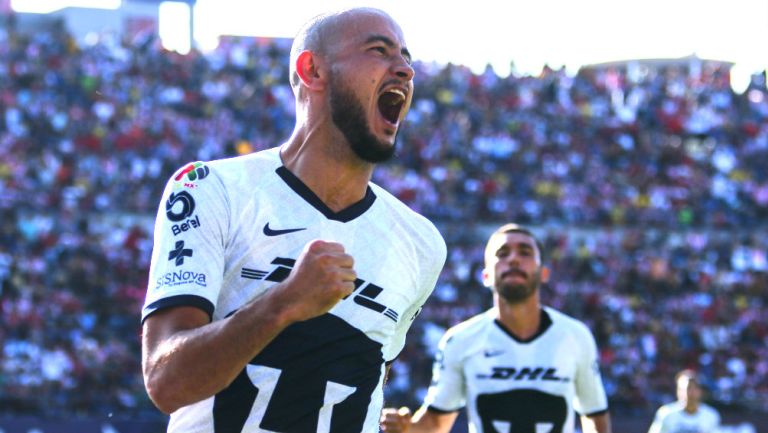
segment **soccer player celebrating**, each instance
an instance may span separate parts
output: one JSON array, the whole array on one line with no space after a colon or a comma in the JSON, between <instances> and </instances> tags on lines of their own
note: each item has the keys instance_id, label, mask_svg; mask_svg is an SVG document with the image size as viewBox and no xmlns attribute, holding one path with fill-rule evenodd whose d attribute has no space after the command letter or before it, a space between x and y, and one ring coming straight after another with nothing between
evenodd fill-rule
<instances>
[{"instance_id":1,"label":"soccer player celebrating","mask_svg":"<svg viewBox=\"0 0 768 433\"><path fill-rule=\"evenodd\" d=\"M506 224L490 235L485 251L484 283L493 289L494 308L449 329L441 340L433 371L433 380L423 405L411 418L409 409L386 409L382 412L381 425L384 432L435 432L448 433L452 427L461 408L467 407L471 433L572 433L574 429L574 409L580 413L584 433L611 433L607 401L598 367L597 345L589 329L582 323L558 311L540 304L539 286L549 279L549 269L543 266L541 245L530 230L515 224Z\"/></svg>"},{"instance_id":2,"label":"soccer player celebrating","mask_svg":"<svg viewBox=\"0 0 768 433\"><path fill-rule=\"evenodd\" d=\"M387 14L377 9L359 8L320 16L305 25L293 42L290 59L290 82L296 98L296 125L292 136L281 146L244 156L182 167L167 183L157 217L148 291L142 313L143 374L147 393L158 408L171 416L167 431L188 433L315 432L347 433L376 432L383 403L382 388L387 366L402 349L406 332L432 290L446 258L446 245L434 225L370 181L374 166L395 154L395 138L412 100L414 71L401 29Z\"/></svg>"},{"instance_id":3,"label":"soccer player celebrating","mask_svg":"<svg viewBox=\"0 0 768 433\"><path fill-rule=\"evenodd\" d=\"M704 433L716 433L720 424L720 416L716 409L702 402L702 390L697 375L693 370L686 369L677 373L675 377L677 401L663 405L657 411L648 433L685 433L689 432Z\"/></svg>"}]
</instances>

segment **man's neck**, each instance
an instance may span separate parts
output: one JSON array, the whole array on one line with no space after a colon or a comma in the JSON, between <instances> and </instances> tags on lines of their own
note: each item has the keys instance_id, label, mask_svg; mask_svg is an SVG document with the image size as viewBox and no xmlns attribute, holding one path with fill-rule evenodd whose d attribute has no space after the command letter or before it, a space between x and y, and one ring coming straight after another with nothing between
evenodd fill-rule
<instances>
[{"instance_id":1,"label":"man's neck","mask_svg":"<svg viewBox=\"0 0 768 433\"><path fill-rule=\"evenodd\" d=\"M695 414L698 410L699 406L699 402L693 401L688 401L684 403L684 411L690 414Z\"/></svg>"},{"instance_id":2,"label":"man's neck","mask_svg":"<svg viewBox=\"0 0 768 433\"><path fill-rule=\"evenodd\" d=\"M497 318L504 326L509 331L518 338L522 340L527 340L539 331L541 324L541 307L537 293L535 293L523 301L518 303L510 303L495 295L498 314Z\"/></svg>"},{"instance_id":3,"label":"man's neck","mask_svg":"<svg viewBox=\"0 0 768 433\"><path fill-rule=\"evenodd\" d=\"M327 207L336 212L345 209L364 198L373 172L374 165L360 161L352 152L347 143L335 144L330 144L325 140L318 139L311 142L304 136L296 134L282 147L280 153L284 166L303 182Z\"/></svg>"}]
</instances>

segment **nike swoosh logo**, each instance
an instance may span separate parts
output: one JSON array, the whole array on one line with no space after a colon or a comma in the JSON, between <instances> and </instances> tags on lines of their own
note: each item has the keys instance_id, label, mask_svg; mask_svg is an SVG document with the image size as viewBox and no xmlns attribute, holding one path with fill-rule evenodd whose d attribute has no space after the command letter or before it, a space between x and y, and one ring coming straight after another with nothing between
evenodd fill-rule
<instances>
[{"instance_id":1,"label":"nike swoosh logo","mask_svg":"<svg viewBox=\"0 0 768 433\"><path fill-rule=\"evenodd\" d=\"M267 236L277 236L305 230L306 228L285 229L279 230L272 229L269 227L269 223L268 223L264 226L263 231L263 233Z\"/></svg>"},{"instance_id":2,"label":"nike swoosh logo","mask_svg":"<svg viewBox=\"0 0 768 433\"><path fill-rule=\"evenodd\" d=\"M484 356L487 357L495 357L500 355L504 353L504 351L502 350L487 350L485 351L484 352Z\"/></svg>"}]
</instances>

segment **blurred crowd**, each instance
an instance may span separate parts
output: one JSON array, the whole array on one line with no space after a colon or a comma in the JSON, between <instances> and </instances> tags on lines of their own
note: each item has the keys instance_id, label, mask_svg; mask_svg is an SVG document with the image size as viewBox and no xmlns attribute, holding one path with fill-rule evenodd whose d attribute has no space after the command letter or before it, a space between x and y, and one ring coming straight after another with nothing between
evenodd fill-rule
<instances>
[{"instance_id":1,"label":"blurred crowd","mask_svg":"<svg viewBox=\"0 0 768 433\"><path fill-rule=\"evenodd\" d=\"M477 74L460 66L416 63L416 95L399 140L398 159L377 169L374 180L439 225L449 245L449 259L433 295L418 318L385 390L389 405L418 405L429 383L431 355L444 329L490 306L490 293L479 284L484 238L498 223L514 221L530 225L545 239L547 262L553 270L553 280L543 290L543 301L589 323L601 349L603 375L612 407L619 411L648 410L673 399L673 374L686 366L700 371L711 403L768 412L768 144L768 95L763 74L741 95L730 90L728 64L692 58L673 62L634 62L585 68L574 74L545 67L539 76ZM181 55L162 50L152 37L130 40L108 37L78 45L62 26L24 34L11 25L0 28L0 413L18 414L159 417L144 393L140 371L140 309L146 289L152 238L152 221L166 179L185 162L243 154L281 144L293 130L294 101L287 79L289 40L227 38L214 53Z\"/></svg>"}]
</instances>

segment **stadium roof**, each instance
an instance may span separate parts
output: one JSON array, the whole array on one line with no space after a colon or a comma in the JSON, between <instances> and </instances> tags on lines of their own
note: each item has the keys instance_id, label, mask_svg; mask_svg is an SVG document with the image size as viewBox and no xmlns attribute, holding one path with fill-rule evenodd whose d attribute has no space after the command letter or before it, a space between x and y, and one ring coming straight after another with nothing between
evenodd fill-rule
<instances>
[{"instance_id":1,"label":"stadium roof","mask_svg":"<svg viewBox=\"0 0 768 433\"><path fill-rule=\"evenodd\" d=\"M584 69L604 69L612 67L625 67L630 64L641 65L656 68L670 66L688 66L692 62L696 62L722 65L731 68L735 62L713 59L707 59L701 58L694 54L688 56L676 58L658 58L636 59L630 59L597 63L589 64L582 67Z\"/></svg>"}]
</instances>

